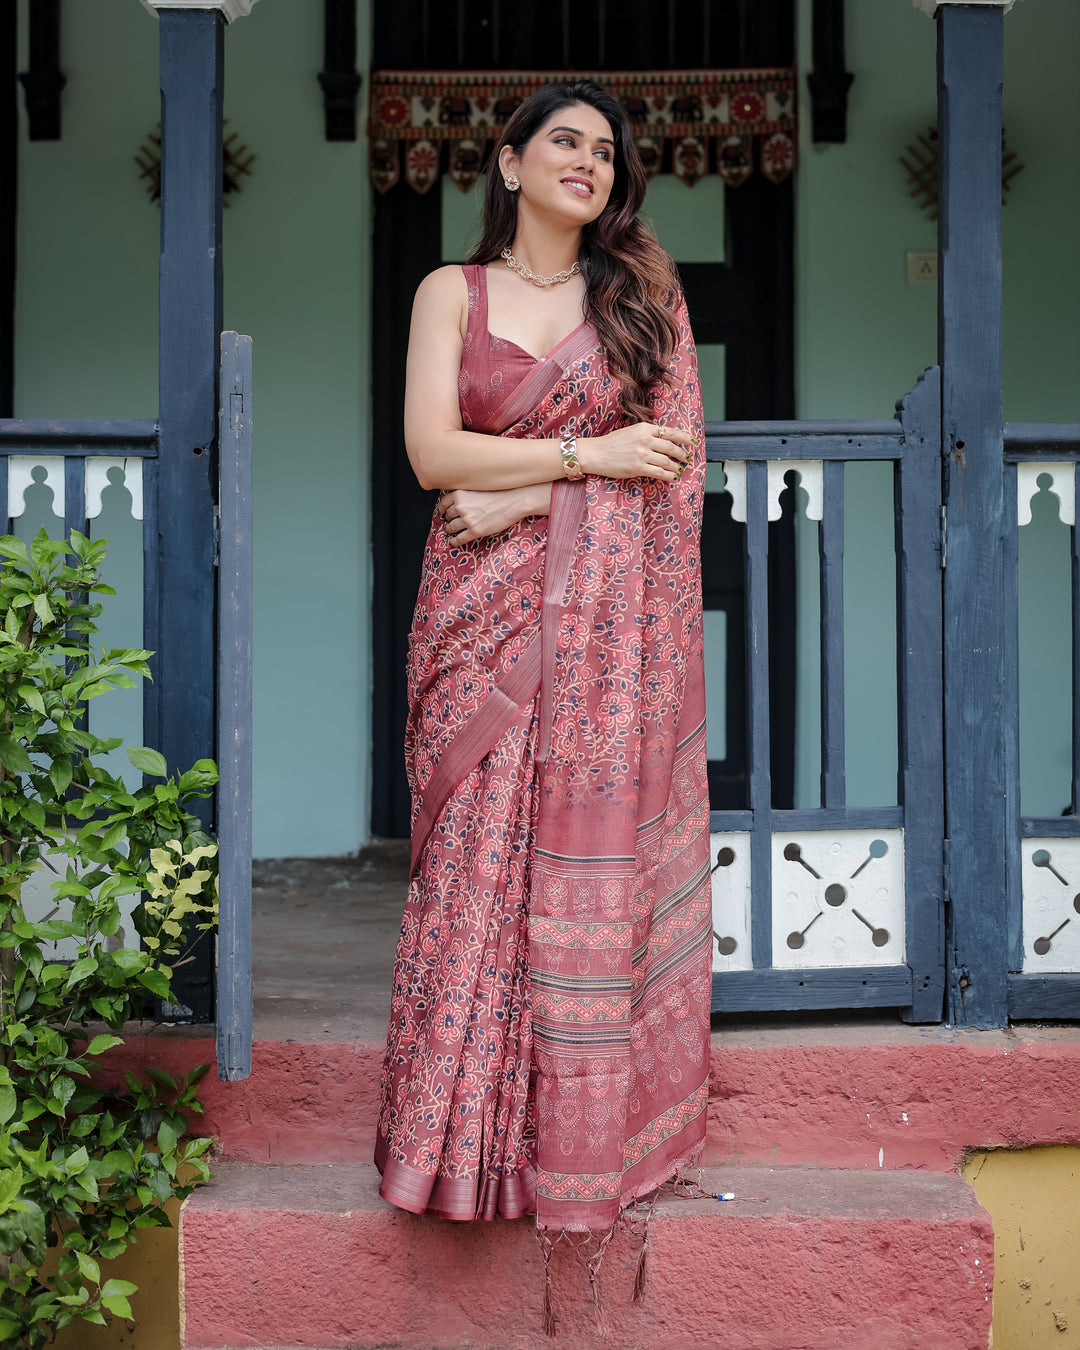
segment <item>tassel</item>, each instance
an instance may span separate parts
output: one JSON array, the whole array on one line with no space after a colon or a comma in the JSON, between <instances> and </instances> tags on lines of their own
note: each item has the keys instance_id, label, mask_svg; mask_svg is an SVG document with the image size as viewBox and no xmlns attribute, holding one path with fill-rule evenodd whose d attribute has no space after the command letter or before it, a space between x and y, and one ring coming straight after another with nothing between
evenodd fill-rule
<instances>
[{"instance_id":1,"label":"tassel","mask_svg":"<svg viewBox=\"0 0 1080 1350\"><path fill-rule=\"evenodd\" d=\"M604 1311L599 1278L601 1267L606 1250L614 1234L615 1228L614 1223L600 1240L596 1253L585 1260L594 1302L594 1312L597 1331L600 1336L606 1336L610 1330Z\"/></svg>"},{"instance_id":2,"label":"tassel","mask_svg":"<svg viewBox=\"0 0 1080 1350\"><path fill-rule=\"evenodd\" d=\"M597 1334L602 1337L607 1336L610 1330L604 1312L601 1296L598 1275L593 1272L590 1265L589 1276L592 1291L594 1304L594 1312Z\"/></svg>"},{"instance_id":3,"label":"tassel","mask_svg":"<svg viewBox=\"0 0 1080 1350\"><path fill-rule=\"evenodd\" d=\"M649 1226L651 1218L651 1209L644 1221L644 1228L632 1293L632 1302L641 1302L644 1292L644 1281L646 1258L649 1242Z\"/></svg>"},{"instance_id":4,"label":"tassel","mask_svg":"<svg viewBox=\"0 0 1080 1350\"><path fill-rule=\"evenodd\" d=\"M658 1189L645 1196L640 1197L621 1214L622 1226L634 1239L640 1236L641 1242L636 1268L631 1301L639 1302L643 1299L646 1260L649 1243L650 1223L659 1193Z\"/></svg>"},{"instance_id":5,"label":"tassel","mask_svg":"<svg viewBox=\"0 0 1080 1350\"><path fill-rule=\"evenodd\" d=\"M697 1163L678 1166L670 1183L673 1195L678 1198L695 1199L710 1199L712 1194L701 1187L702 1169Z\"/></svg>"},{"instance_id":6,"label":"tassel","mask_svg":"<svg viewBox=\"0 0 1080 1350\"><path fill-rule=\"evenodd\" d=\"M552 1337L556 1336L557 1324L556 1311L552 1291L551 1266L551 1259L553 1251L553 1243L546 1230L537 1227L536 1231L542 1254L544 1266L544 1330L546 1336Z\"/></svg>"}]
</instances>

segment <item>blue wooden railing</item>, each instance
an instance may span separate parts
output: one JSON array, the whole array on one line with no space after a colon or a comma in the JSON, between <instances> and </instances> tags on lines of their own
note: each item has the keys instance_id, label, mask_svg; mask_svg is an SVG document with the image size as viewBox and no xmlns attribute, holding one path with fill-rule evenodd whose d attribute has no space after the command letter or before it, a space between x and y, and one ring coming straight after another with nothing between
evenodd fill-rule
<instances>
[{"instance_id":1,"label":"blue wooden railing","mask_svg":"<svg viewBox=\"0 0 1080 1350\"><path fill-rule=\"evenodd\" d=\"M1044 925L1040 937L1067 923L1080 924L1075 898L1080 896L1080 874L1073 875L1061 859L1046 871L1061 880L1060 910L1053 908L1043 917L1035 906L1025 906L1025 872L1022 854L1023 840L1080 840L1080 567L1080 424L1009 424L1004 431L1005 631L1005 742L1007 813L1007 934L1003 935L1007 951L1009 1015L1014 1018L1080 1017L1080 972L1073 961L1066 962L1072 969L1052 969L1062 964L1049 942L1041 954L1036 946L1031 969L1025 961L1025 952L1032 950L1036 934L1025 931L1025 921ZM1064 814L1048 817L1023 815L1020 797L1019 674L1019 465L1069 464L1073 481L1069 487L1073 521L1071 532L1071 669L1070 804ZM1037 969L1045 962L1048 970Z\"/></svg>"},{"instance_id":2,"label":"blue wooden railing","mask_svg":"<svg viewBox=\"0 0 1080 1350\"><path fill-rule=\"evenodd\" d=\"M5 533L11 530L8 496L10 458L62 457L64 465L64 535L74 529L88 534L85 483L88 458L139 459L143 508L143 646L157 651L159 584L157 530L157 467L159 430L157 422L141 420L118 420L0 419L0 525ZM143 737L146 744L156 745L159 741L157 694L158 673L151 659L154 682L146 685L143 692Z\"/></svg>"},{"instance_id":3,"label":"blue wooden railing","mask_svg":"<svg viewBox=\"0 0 1080 1350\"><path fill-rule=\"evenodd\" d=\"M222 1079L241 1079L250 1073L252 1022L251 944L251 608L252 574L251 424L252 338L227 332L221 335L220 400L218 422L218 546L214 562L218 580L216 644L216 751L221 775L212 820L220 847L218 960L218 1067ZM86 498L86 462L100 457L138 462L141 479L144 565L142 607L143 645L154 653L150 662L155 680L143 683L143 739L150 745L161 746L160 694L185 672L159 668L160 635L172 615L163 611L158 488L159 426L151 421L0 420L0 530L10 532L9 473L11 460L63 459L63 532L89 532Z\"/></svg>"},{"instance_id":4,"label":"blue wooden railing","mask_svg":"<svg viewBox=\"0 0 1080 1350\"><path fill-rule=\"evenodd\" d=\"M890 422L716 422L706 426L707 459L725 464L730 486L735 466L745 466L744 542L749 800L746 810L712 812L712 831L750 833L752 970L728 970L714 977L713 1010L856 1006L902 1006L913 1021L933 1021L942 1017L944 954L942 881L940 460L940 378L935 368L924 375ZM845 462L892 461L897 562L899 805L860 809L847 805L845 778L843 552ZM906 964L774 969L772 839L774 831L843 831L866 829L904 829ZM821 608L821 806L779 811L772 805L769 682L768 539L769 463L821 462L822 502L819 528Z\"/></svg>"}]
</instances>

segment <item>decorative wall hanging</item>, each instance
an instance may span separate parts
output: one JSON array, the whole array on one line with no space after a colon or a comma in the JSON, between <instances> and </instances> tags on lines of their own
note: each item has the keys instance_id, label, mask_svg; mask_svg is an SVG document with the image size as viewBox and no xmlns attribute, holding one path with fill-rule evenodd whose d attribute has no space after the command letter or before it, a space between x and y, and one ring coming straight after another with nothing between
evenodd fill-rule
<instances>
[{"instance_id":1,"label":"decorative wall hanging","mask_svg":"<svg viewBox=\"0 0 1080 1350\"><path fill-rule=\"evenodd\" d=\"M372 72L369 124L371 178L378 192L387 192L401 177L404 150L404 178L417 192L427 192L444 170L443 146L447 147L444 169L463 192L469 190L480 176L486 156L503 125L524 98L540 86L576 78L594 78L618 98L626 109L649 177L660 171L668 151L672 172L690 187L711 172L733 187L743 182L754 170L755 155L762 174L777 184L793 172L796 152L796 74L788 68L682 72L604 72L593 75L576 72Z\"/></svg>"},{"instance_id":2,"label":"decorative wall hanging","mask_svg":"<svg viewBox=\"0 0 1080 1350\"><path fill-rule=\"evenodd\" d=\"M243 145L237 145L237 132L232 132L223 137L222 152L223 185L223 206L229 206L228 194L240 192L240 176L250 174L256 156ZM159 123L155 132L150 134L134 158L140 177L146 180L146 188L151 201L156 202L160 200L161 184L161 140Z\"/></svg>"},{"instance_id":3,"label":"decorative wall hanging","mask_svg":"<svg viewBox=\"0 0 1080 1350\"><path fill-rule=\"evenodd\" d=\"M918 136L914 145L909 145L899 159L908 176L909 194L921 209L925 210L932 221L938 219L938 131L936 126L930 126L926 134ZM1025 168L1016 151L1007 151L1004 130L1002 136L1002 204L1006 202L1012 179Z\"/></svg>"}]
</instances>

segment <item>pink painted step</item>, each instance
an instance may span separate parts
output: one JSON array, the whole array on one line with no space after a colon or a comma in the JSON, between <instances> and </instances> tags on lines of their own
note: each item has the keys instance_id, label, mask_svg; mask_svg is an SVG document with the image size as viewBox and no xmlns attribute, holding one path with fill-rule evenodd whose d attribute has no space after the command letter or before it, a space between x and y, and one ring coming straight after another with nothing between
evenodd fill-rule
<instances>
[{"instance_id":1,"label":"pink painted step","mask_svg":"<svg viewBox=\"0 0 1080 1350\"><path fill-rule=\"evenodd\" d=\"M360 1164L278 1166L219 1164L217 1180L187 1200L181 1216L186 1350L256 1347L399 1347L403 1350L592 1350L695 1350L714 1345L733 1350L985 1350L990 1325L993 1249L992 1225L964 1180L942 1173L746 1168L705 1173L707 1188L735 1190L737 1201L661 1199L652 1221L644 1300L630 1302L638 1245L628 1234L618 1234L605 1255L601 1280L612 1333L598 1339L586 1275L566 1247L558 1248L553 1270L559 1321L556 1341L542 1334L543 1269L535 1234L528 1221L455 1225L403 1214L378 1199L375 1169Z\"/></svg>"},{"instance_id":2,"label":"pink painted step","mask_svg":"<svg viewBox=\"0 0 1080 1350\"><path fill-rule=\"evenodd\" d=\"M1043 1036L892 1027L717 1033L713 1039L708 1162L878 1169L909 1168L955 1171L968 1148L1076 1142L1080 1137L1080 1029L1057 1028ZM252 1077L242 1082L221 1084L213 1071L202 1083L207 1113L198 1127L219 1137L224 1157L238 1161L284 1163L369 1162L372 1152L382 1045L358 1041L258 1041L254 1045ZM106 1072L120 1078L124 1068L153 1064L176 1072L214 1059L213 1042L203 1037L157 1033L133 1038L106 1057Z\"/></svg>"}]
</instances>

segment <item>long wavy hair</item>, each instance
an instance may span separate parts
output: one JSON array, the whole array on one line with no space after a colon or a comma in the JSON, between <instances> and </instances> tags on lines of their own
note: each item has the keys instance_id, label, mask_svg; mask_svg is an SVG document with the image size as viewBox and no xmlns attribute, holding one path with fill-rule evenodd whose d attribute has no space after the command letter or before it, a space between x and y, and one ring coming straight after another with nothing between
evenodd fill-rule
<instances>
[{"instance_id":1,"label":"long wavy hair","mask_svg":"<svg viewBox=\"0 0 1080 1350\"><path fill-rule=\"evenodd\" d=\"M584 312L595 328L620 388L620 406L631 420L650 419L650 394L659 382L664 382L678 340L678 325L673 310L679 287L675 266L650 228L637 217L645 195L646 177L624 108L612 95L593 81L579 80L541 87L523 101L507 122L489 162L481 239L469 261L483 265L498 258L513 242L517 224L517 197L506 189L497 161L503 146L511 146L517 156L553 114L565 107L584 103L599 112L610 124L615 142L613 187L602 214L583 228L579 260L586 285Z\"/></svg>"}]
</instances>

